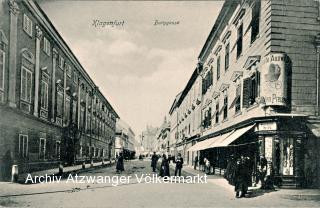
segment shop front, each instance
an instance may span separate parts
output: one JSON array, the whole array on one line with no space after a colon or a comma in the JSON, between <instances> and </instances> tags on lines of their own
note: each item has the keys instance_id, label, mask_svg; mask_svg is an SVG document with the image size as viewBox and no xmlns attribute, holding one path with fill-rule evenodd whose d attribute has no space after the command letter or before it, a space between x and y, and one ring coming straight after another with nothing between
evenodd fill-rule
<instances>
[{"instance_id":1,"label":"shop front","mask_svg":"<svg viewBox=\"0 0 320 208\"><path fill-rule=\"evenodd\" d=\"M302 119L301 118L280 118L275 121L269 122L263 122L256 125L255 132L258 136L259 144L260 156L266 157L267 163L267 175L274 176L274 180L275 184L285 188L297 188L303 186L304 176L304 150L303 145L306 139L306 134Z\"/></svg>"}]
</instances>

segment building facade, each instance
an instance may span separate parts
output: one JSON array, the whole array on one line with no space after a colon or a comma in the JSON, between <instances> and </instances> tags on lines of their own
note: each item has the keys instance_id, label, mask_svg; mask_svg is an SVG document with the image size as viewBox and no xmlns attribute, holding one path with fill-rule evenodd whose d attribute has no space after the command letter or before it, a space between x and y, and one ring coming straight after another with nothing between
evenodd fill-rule
<instances>
[{"instance_id":1,"label":"building facade","mask_svg":"<svg viewBox=\"0 0 320 208\"><path fill-rule=\"evenodd\" d=\"M199 156L200 163L206 156L216 168L225 169L230 155L243 155L251 158L253 166L253 176L260 161L260 155L268 160L268 174L274 174L278 185L284 187L299 187L303 186L316 187L320 185L319 141L319 109L320 12L320 1L267 0L248 0L236 1L226 0L208 37L198 57L199 63L193 74L182 93L177 104L171 112L176 111L178 120L177 125L178 133L176 149L182 151L186 155L194 159L194 154Z\"/></svg>"},{"instance_id":2,"label":"building facade","mask_svg":"<svg viewBox=\"0 0 320 208\"><path fill-rule=\"evenodd\" d=\"M165 117L163 122L158 131L156 137L156 143L155 147L156 147L154 151L162 155L162 154L171 155L170 152L170 148L171 144L170 143L170 123L167 119L167 117Z\"/></svg>"},{"instance_id":3,"label":"building facade","mask_svg":"<svg viewBox=\"0 0 320 208\"><path fill-rule=\"evenodd\" d=\"M115 153L116 157L119 156L120 153L124 153L125 157L130 157L131 159L131 155L135 153L135 134L129 125L120 119L119 119L116 124L116 128L115 147Z\"/></svg>"},{"instance_id":4,"label":"building facade","mask_svg":"<svg viewBox=\"0 0 320 208\"><path fill-rule=\"evenodd\" d=\"M16 1L12 0L1 0L0 5L1 16L0 29L0 113L0 159L1 179L9 179L12 165L17 165L20 173L29 172L56 167L61 163L66 165L97 160L108 159L114 156L114 142L117 114L87 73L52 24L44 12L36 2L31 0Z\"/></svg>"},{"instance_id":5,"label":"building facade","mask_svg":"<svg viewBox=\"0 0 320 208\"><path fill-rule=\"evenodd\" d=\"M159 128L151 126L152 125L147 125L145 130L141 133L140 143L144 152L142 153L145 155L149 155L153 153L157 148L157 133L159 129Z\"/></svg>"}]
</instances>

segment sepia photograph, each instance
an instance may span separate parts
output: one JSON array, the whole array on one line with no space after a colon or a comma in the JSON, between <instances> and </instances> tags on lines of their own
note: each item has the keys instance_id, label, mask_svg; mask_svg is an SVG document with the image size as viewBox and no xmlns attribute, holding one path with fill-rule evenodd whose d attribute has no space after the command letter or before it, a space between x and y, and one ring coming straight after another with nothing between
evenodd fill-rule
<instances>
[{"instance_id":1,"label":"sepia photograph","mask_svg":"<svg viewBox=\"0 0 320 208\"><path fill-rule=\"evenodd\" d=\"M59 207L63 208L98 207L122 208L161 207L167 208L240 207L320 207L320 0L0 0L0 208L15 207Z\"/></svg>"}]
</instances>

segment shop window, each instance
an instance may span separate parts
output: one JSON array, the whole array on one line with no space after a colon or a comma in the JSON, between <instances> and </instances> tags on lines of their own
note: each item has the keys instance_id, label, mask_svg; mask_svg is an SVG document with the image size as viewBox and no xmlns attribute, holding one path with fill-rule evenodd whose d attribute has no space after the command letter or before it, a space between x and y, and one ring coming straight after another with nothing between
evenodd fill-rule
<instances>
[{"instance_id":1,"label":"shop window","mask_svg":"<svg viewBox=\"0 0 320 208\"><path fill-rule=\"evenodd\" d=\"M0 90L4 90L4 85L5 69L5 52L0 49Z\"/></svg>"},{"instance_id":2,"label":"shop window","mask_svg":"<svg viewBox=\"0 0 320 208\"><path fill-rule=\"evenodd\" d=\"M33 23L29 17L25 14L24 13L23 26L23 30L31 37L32 37Z\"/></svg>"},{"instance_id":3,"label":"shop window","mask_svg":"<svg viewBox=\"0 0 320 208\"><path fill-rule=\"evenodd\" d=\"M31 97L32 91L31 93L32 87L32 72L26 68L27 67L22 66L21 73L21 99L26 102L31 103Z\"/></svg>"},{"instance_id":4,"label":"shop window","mask_svg":"<svg viewBox=\"0 0 320 208\"><path fill-rule=\"evenodd\" d=\"M45 159L46 147L46 139L44 138L40 138L39 143L39 159Z\"/></svg>"},{"instance_id":5,"label":"shop window","mask_svg":"<svg viewBox=\"0 0 320 208\"><path fill-rule=\"evenodd\" d=\"M243 44L243 25L242 23L238 29L237 36L237 43L236 41L237 47L237 58L242 54Z\"/></svg>"},{"instance_id":6,"label":"shop window","mask_svg":"<svg viewBox=\"0 0 320 208\"><path fill-rule=\"evenodd\" d=\"M225 71L229 68L229 64L230 52L230 43L228 43L225 48Z\"/></svg>"},{"instance_id":7,"label":"shop window","mask_svg":"<svg viewBox=\"0 0 320 208\"><path fill-rule=\"evenodd\" d=\"M19 156L23 158L26 158L28 155L28 136L26 135L19 134Z\"/></svg>"},{"instance_id":8,"label":"shop window","mask_svg":"<svg viewBox=\"0 0 320 208\"><path fill-rule=\"evenodd\" d=\"M252 9L252 13L251 28L251 43L252 43L256 40L258 33L259 35L259 30L260 14L261 4L261 0L257 0L253 2L255 3L254 4Z\"/></svg>"},{"instance_id":9,"label":"shop window","mask_svg":"<svg viewBox=\"0 0 320 208\"><path fill-rule=\"evenodd\" d=\"M49 57L51 53L51 48L50 43L46 37L44 37L43 40L43 50Z\"/></svg>"}]
</instances>

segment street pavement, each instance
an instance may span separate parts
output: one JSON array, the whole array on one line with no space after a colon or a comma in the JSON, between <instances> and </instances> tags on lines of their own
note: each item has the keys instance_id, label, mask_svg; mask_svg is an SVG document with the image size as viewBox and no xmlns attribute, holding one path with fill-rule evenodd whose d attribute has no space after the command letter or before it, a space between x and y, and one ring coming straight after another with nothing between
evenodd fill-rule
<instances>
[{"instance_id":1,"label":"street pavement","mask_svg":"<svg viewBox=\"0 0 320 208\"><path fill-rule=\"evenodd\" d=\"M152 173L149 160L141 161L125 161L125 171L120 174L116 173L115 166L96 169L85 172L79 173L79 176L83 176L117 178L121 176L124 178L130 178L129 183L125 181L116 186L115 181L106 181L102 183L97 182L83 183L74 183L68 178L61 179L60 183L19 184L5 183L0 183L0 207L140 207L245 207L320 207L320 199L317 190L281 190L269 192L264 192L257 190L247 198L235 199L232 187L227 184L223 178L216 176L209 176L206 183L150 183L140 182L136 179L142 176L153 176ZM191 168L185 167L183 175L196 175L201 172L192 171ZM306 199L300 196L307 193L312 194L314 197ZM75 174L71 177L75 178Z\"/></svg>"}]
</instances>

